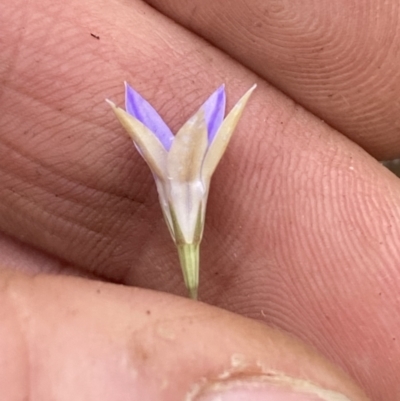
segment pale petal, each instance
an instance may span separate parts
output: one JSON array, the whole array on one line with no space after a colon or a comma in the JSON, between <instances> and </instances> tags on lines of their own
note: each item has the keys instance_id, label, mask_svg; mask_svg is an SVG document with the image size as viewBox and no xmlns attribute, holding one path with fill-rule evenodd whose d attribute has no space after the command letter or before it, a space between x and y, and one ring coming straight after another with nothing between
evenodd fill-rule
<instances>
[{"instance_id":1,"label":"pale petal","mask_svg":"<svg viewBox=\"0 0 400 401\"><path fill-rule=\"evenodd\" d=\"M206 191L201 180L200 179L195 181L181 183L174 181L169 182L168 196L169 198L171 218L175 236L175 242L178 244L193 243L200 242L203 231L202 211L205 206L203 202Z\"/></svg>"},{"instance_id":2,"label":"pale petal","mask_svg":"<svg viewBox=\"0 0 400 401\"><path fill-rule=\"evenodd\" d=\"M137 92L125 82L125 108L127 112L141 122L154 133L166 149L169 150L173 142L174 136L168 127L155 109L150 104L147 100L146 100Z\"/></svg>"},{"instance_id":3,"label":"pale petal","mask_svg":"<svg viewBox=\"0 0 400 401\"><path fill-rule=\"evenodd\" d=\"M180 182L186 182L191 181L200 176L201 168L208 145L207 134L207 129L204 115L204 111L201 109L186 122L176 135L171 148L168 154L168 160L167 164L168 178Z\"/></svg>"},{"instance_id":4,"label":"pale petal","mask_svg":"<svg viewBox=\"0 0 400 401\"><path fill-rule=\"evenodd\" d=\"M209 179L214 172L228 145L234 130L241 116L245 106L252 93L256 87L256 84L248 90L236 104L222 123L222 124L213 141L210 145L205 157L202 170L202 173L205 180Z\"/></svg>"},{"instance_id":5,"label":"pale petal","mask_svg":"<svg viewBox=\"0 0 400 401\"><path fill-rule=\"evenodd\" d=\"M158 194L161 207L164 218L171 236L175 242L175 234L172 220L170 208L170 204L168 198L166 185L167 183L163 180L161 180L155 176L154 176L156 184Z\"/></svg>"},{"instance_id":6,"label":"pale petal","mask_svg":"<svg viewBox=\"0 0 400 401\"><path fill-rule=\"evenodd\" d=\"M167 152L157 137L145 125L122 109L118 107L113 103L107 99L107 102L112 108L117 118L133 140L135 144L138 148L142 156L148 164L153 173L160 178L165 177L165 170L167 158Z\"/></svg>"}]
</instances>

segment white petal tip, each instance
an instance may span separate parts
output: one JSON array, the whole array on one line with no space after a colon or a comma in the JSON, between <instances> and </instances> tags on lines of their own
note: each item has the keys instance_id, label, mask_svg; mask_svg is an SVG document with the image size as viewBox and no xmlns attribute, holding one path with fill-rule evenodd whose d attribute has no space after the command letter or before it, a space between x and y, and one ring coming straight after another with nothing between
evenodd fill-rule
<instances>
[{"instance_id":1,"label":"white petal tip","mask_svg":"<svg viewBox=\"0 0 400 401\"><path fill-rule=\"evenodd\" d=\"M253 84L248 90L243 97L246 97L246 94L248 98L256 88L257 86L257 84Z\"/></svg>"},{"instance_id":2,"label":"white petal tip","mask_svg":"<svg viewBox=\"0 0 400 401\"><path fill-rule=\"evenodd\" d=\"M110 105L112 108L116 108L117 107L115 103L108 99L105 99L106 103Z\"/></svg>"}]
</instances>

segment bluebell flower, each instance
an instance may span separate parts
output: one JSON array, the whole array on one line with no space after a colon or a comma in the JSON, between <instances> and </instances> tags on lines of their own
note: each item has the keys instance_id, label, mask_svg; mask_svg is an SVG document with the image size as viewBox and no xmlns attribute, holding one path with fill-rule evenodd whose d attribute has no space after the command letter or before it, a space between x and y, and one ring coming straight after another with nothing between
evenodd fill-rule
<instances>
[{"instance_id":1,"label":"bluebell flower","mask_svg":"<svg viewBox=\"0 0 400 401\"><path fill-rule=\"evenodd\" d=\"M132 139L139 152L151 169L155 180L163 214L172 237L177 247L185 283L191 298L197 299L199 279L199 247L203 234L206 206L211 178L220 160L223 155L246 104L255 87L255 85L246 92L224 119L226 99L224 86L219 87L205 102L200 108L182 127L175 136L154 108L139 94L127 84L125 84L125 111L107 99L115 114Z\"/></svg>"}]
</instances>

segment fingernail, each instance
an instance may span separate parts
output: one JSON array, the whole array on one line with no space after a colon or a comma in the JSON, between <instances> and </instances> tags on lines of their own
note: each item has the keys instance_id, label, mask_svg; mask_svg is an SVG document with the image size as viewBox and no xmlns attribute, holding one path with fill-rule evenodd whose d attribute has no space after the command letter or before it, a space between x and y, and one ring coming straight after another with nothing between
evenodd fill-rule
<instances>
[{"instance_id":1,"label":"fingernail","mask_svg":"<svg viewBox=\"0 0 400 401\"><path fill-rule=\"evenodd\" d=\"M351 401L345 396L335 391L323 389L309 382L284 376L283 381L281 376L279 379L273 378L274 379L262 377L249 380L226 381L219 383L213 383L212 385L204 387L202 389L193 400L196 401Z\"/></svg>"}]
</instances>

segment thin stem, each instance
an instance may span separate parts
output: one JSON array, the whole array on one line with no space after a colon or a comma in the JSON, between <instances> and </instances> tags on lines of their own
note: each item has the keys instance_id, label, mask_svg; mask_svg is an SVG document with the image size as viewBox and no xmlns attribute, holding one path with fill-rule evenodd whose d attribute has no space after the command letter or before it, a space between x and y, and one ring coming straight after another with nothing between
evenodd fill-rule
<instances>
[{"instance_id":1,"label":"thin stem","mask_svg":"<svg viewBox=\"0 0 400 401\"><path fill-rule=\"evenodd\" d=\"M198 292L199 278L199 244L181 244L177 245L181 267L183 273L185 284L189 292L189 296L193 299L197 299Z\"/></svg>"}]
</instances>

